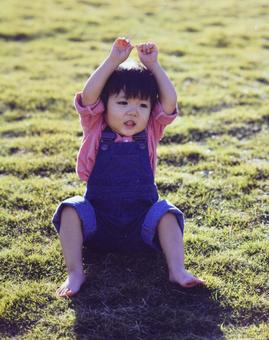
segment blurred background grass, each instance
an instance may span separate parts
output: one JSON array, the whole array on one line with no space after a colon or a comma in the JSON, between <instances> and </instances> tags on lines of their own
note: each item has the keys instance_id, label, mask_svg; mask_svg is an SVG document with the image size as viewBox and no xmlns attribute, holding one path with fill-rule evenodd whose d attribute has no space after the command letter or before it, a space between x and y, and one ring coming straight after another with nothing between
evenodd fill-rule
<instances>
[{"instance_id":1,"label":"blurred background grass","mask_svg":"<svg viewBox=\"0 0 269 340\"><path fill-rule=\"evenodd\" d=\"M1 338L9 338L158 339L269 339L268 317L269 313L268 286L269 237L268 230L268 183L269 7L268 1L242 1L238 0L202 1L93 1L81 0L35 1L3 0L0 5L0 184L1 306ZM80 295L70 301L57 300L54 295L55 290L65 277L65 270L57 236L50 221L57 204L65 198L83 193L85 185L75 175L75 162L82 135L78 119L72 104L74 94L81 89L90 74L106 56L116 36L127 36L135 43L152 40L159 46L159 59L171 78L178 92L182 115L168 129L159 149L159 165L156 179L161 195L179 207L186 215L186 262L189 269L207 280L207 287L188 291L168 284L165 262L161 255L128 256L90 254L86 268L90 277ZM138 59L134 51L131 58Z\"/></svg>"}]
</instances>

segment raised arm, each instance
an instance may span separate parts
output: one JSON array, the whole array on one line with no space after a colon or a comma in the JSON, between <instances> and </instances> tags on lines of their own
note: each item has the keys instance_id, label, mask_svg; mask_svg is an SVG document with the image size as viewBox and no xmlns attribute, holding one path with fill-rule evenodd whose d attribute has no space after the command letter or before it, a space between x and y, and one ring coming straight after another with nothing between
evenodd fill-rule
<instances>
[{"instance_id":1,"label":"raised arm","mask_svg":"<svg viewBox=\"0 0 269 340\"><path fill-rule=\"evenodd\" d=\"M165 113L169 114L173 113L176 107L177 103L177 95L174 87L171 81L166 73L162 67L159 63L157 58L158 52L157 46L153 43L144 43L136 46L140 60L154 75L158 85L159 89L159 94L160 98L159 99Z\"/></svg>"},{"instance_id":2,"label":"raised arm","mask_svg":"<svg viewBox=\"0 0 269 340\"><path fill-rule=\"evenodd\" d=\"M83 90L82 95L82 102L83 106L88 106L86 105L94 104L99 97L107 80L112 73L121 63L127 59L131 52L134 46L132 46L130 42L125 38L117 38L113 44L109 55L104 61L93 73L89 78L86 83Z\"/></svg>"}]
</instances>

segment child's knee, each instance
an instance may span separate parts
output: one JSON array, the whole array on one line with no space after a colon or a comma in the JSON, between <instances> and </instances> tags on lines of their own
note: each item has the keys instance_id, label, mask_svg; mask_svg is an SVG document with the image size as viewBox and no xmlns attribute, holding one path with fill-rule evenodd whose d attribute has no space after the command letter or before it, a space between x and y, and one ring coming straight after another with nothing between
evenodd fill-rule
<instances>
[{"instance_id":1,"label":"child's knee","mask_svg":"<svg viewBox=\"0 0 269 340\"><path fill-rule=\"evenodd\" d=\"M177 229L178 227L178 222L176 217L174 213L170 212L166 212L161 218L158 224L157 229L158 233L162 232L160 231L166 231L171 229Z\"/></svg>"},{"instance_id":2,"label":"child's knee","mask_svg":"<svg viewBox=\"0 0 269 340\"><path fill-rule=\"evenodd\" d=\"M165 224L169 223L168 224L172 222L177 222L176 218L174 214L170 212L166 212L161 218L159 222L159 226L161 224Z\"/></svg>"},{"instance_id":3,"label":"child's knee","mask_svg":"<svg viewBox=\"0 0 269 340\"><path fill-rule=\"evenodd\" d=\"M64 221L78 221L80 220L75 208L74 208L70 206L64 206L61 213L61 224Z\"/></svg>"}]
</instances>

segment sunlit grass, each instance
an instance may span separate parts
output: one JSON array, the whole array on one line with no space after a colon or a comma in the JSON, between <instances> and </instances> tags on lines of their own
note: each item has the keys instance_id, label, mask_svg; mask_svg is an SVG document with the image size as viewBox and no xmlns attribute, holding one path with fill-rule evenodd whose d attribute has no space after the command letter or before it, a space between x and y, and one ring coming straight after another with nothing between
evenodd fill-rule
<instances>
[{"instance_id":1,"label":"sunlit grass","mask_svg":"<svg viewBox=\"0 0 269 340\"><path fill-rule=\"evenodd\" d=\"M268 266L269 256L268 207L269 178L268 109L269 85L269 1L205 1L150 1L144 0L123 2L91 0L26 1L6 0L0 4L0 201L0 255L2 284L0 294L1 338L13 338L43 339L50 338L131 339L269 339ZM86 186L75 175L76 156L82 136L78 117L73 107L74 94L81 90L88 76L106 56L116 36L127 36L134 42L155 41L159 48L159 58L176 87L182 114L167 130L158 150L159 158L156 180L161 197L167 198L185 213L186 224L184 236L187 268L207 281L207 288L186 291L168 283L165 261L160 254L146 254L142 256L85 254L85 269L90 276L79 295L71 301L57 299L53 293L66 276L58 238L50 219L61 200L76 195L83 195ZM138 59L134 51L131 58Z\"/></svg>"}]
</instances>

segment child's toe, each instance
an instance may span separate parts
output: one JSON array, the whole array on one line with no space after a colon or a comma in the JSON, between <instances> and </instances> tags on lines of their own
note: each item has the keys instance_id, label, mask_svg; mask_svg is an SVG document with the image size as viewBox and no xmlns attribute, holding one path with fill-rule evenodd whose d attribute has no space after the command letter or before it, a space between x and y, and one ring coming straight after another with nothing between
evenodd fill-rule
<instances>
[{"instance_id":1,"label":"child's toe","mask_svg":"<svg viewBox=\"0 0 269 340\"><path fill-rule=\"evenodd\" d=\"M59 297L67 297L69 298L75 295L75 293L70 289L65 287L61 287L57 289L56 292L56 296Z\"/></svg>"},{"instance_id":2,"label":"child's toe","mask_svg":"<svg viewBox=\"0 0 269 340\"><path fill-rule=\"evenodd\" d=\"M60 287L56 290L56 294L59 298L60 297L66 296L65 295L67 288L65 287Z\"/></svg>"},{"instance_id":3,"label":"child's toe","mask_svg":"<svg viewBox=\"0 0 269 340\"><path fill-rule=\"evenodd\" d=\"M65 296L67 297L71 297L75 295L75 294L71 289L67 289L66 293L65 291Z\"/></svg>"},{"instance_id":4,"label":"child's toe","mask_svg":"<svg viewBox=\"0 0 269 340\"><path fill-rule=\"evenodd\" d=\"M56 295L60 296L58 295L60 295L62 291L62 287L59 287L56 291Z\"/></svg>"},{"instance_id":5,"label":"child's toe","mask_svg":"<svg viewBox=\"0 0 269 340\"><path fill-rule=\"evenodd\" d=\"M186 283L185 287L188 288L190 288L201 285L204 285L205 283L204 281L198 278L194 277L193 280L190 281Z\"/></svg>"}]
</instances>

